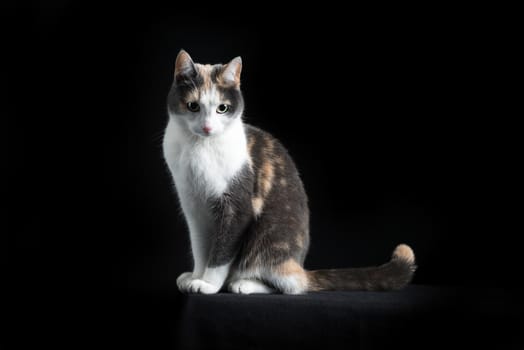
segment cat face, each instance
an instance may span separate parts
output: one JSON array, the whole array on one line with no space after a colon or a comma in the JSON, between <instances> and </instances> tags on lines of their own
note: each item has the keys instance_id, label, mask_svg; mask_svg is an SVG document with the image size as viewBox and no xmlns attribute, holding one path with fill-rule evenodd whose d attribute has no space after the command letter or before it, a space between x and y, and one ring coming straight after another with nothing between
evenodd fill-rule
<instances>
[{"instance_id":1,"label":"cat face","mask_svg":"<svg viewBox=\"0 0 524 350\"><path fill-rule=\"evenodd\" d=\"M226 65L203 65L194 63L188 53L183 50L177 56L175 67L175 79L168 97L168 108L170 116L184 126L193 134L202 137L210 137L222 134L234 123L240 118L243 110L243 100L240 90L240 75L242 63L240 57L235 58Z\"/></svg>"}]
</instances>

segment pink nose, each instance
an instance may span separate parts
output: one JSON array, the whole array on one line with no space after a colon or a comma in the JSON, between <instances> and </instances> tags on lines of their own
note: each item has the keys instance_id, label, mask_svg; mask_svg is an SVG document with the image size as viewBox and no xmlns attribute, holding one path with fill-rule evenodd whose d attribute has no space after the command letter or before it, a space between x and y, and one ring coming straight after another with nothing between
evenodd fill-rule
<instances>
[{"instance_id":1,"label":"pink nose","mask_svg":"<svg viewBox=\"0 0 524 350\"><path fill-rule=\"evenodd\" d=\"M211 127L210 127L206 125L207 126L203 126L202 131L203 129L204 133L209 134L211 131Z\"/></svg>"}]
</instances>

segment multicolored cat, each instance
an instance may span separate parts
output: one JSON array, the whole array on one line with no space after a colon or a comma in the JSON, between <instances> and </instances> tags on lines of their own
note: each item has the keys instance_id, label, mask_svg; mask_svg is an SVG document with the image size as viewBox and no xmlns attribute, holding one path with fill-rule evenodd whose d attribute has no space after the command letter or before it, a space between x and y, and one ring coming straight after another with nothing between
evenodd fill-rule
<instances>
[{"instance_id":1,"label":"multicolored cat","mask_svg":"<svg viewBox=\"0 0 524 350\"><path fill-rule=\"evenodd\" d=\"M333 290L391 290L403 288L411 281L416 267L412 248L402 244L396 247L390 261L378 267L335 269L308 271L302 268L309 244L309 213L306 193L294 163L283 145L269 134L242 121L244 102L240 88L241 60L238 56L227 64L203 65L194 63L188 53L182 50L176 58L174 82L168 96L169 119L163 143L164 156L170 170L189 230L194 261L193 271L184 273L177 278L177 285L182 292L212 294L226 287L230 292L243 294L280 292L287 294L298 294L310 291Z\"/></svg>"}]
</instances>

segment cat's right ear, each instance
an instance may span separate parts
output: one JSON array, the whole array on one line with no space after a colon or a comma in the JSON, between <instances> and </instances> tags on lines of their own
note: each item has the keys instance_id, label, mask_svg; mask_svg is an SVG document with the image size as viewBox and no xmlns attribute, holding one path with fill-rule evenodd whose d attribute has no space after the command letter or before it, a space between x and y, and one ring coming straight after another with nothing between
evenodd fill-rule
<instances>
[{"instance_id":1,"label":"cat's right ear","mask_svg":"<svg viewBox=\"0 0 524 350\"><path fill-rule=\"evenodd\" d=\"M196 75L196 71L194 63L190 56L186 51L182 49L178 54L176 59L175 66L175 80L178 81L193 77Z\"/></svg>"}]
</instances>

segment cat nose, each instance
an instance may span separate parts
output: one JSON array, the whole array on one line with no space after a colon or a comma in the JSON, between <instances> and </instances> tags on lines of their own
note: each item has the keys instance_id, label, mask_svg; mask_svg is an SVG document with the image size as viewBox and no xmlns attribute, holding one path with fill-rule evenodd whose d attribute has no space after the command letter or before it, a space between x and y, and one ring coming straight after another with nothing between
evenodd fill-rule
<instances>
[{"instance_id":1,"label":"cat nose","mask_svg":"<svg viewBox=\"0 0 524 350\"><path fill-rule=\"evenodd\" d=\"M204 133L209 134L211 131L211 127L207 125L205 125L204 127L203 125L202 131L203 129Z\"/></svg>"}]
</instances>

